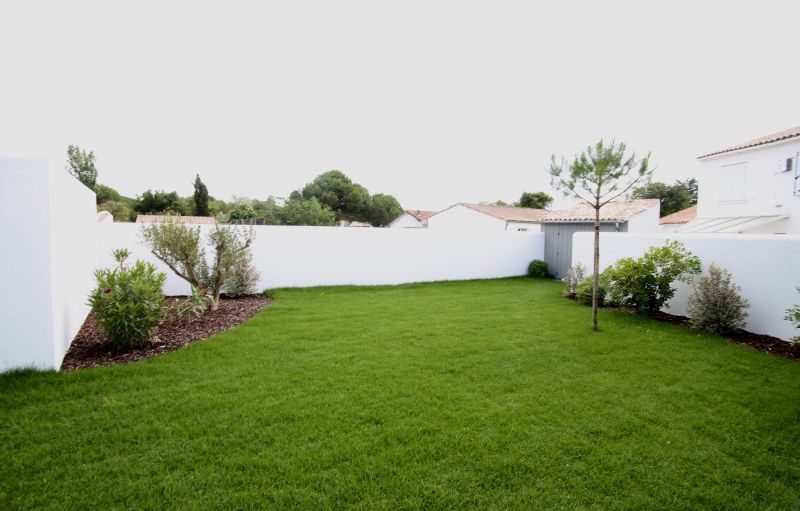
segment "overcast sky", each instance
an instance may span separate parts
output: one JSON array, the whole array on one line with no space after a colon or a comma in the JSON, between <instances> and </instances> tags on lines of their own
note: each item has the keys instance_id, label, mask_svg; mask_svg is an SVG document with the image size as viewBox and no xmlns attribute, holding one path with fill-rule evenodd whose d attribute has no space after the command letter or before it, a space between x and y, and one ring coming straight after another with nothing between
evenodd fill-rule
<instances>
[{"instance_id":1,"label":"overcast sky","mask_svg":"<svg viewBox=\"0 0 800 511\"><path fill-rule=\"evenodd\" d=\"M658 180L669 181L697 174L696 155L800 124L799 84L800 1L589 1L583 2L423 1L149 2L4 2L0 5L0 155L44 158L61 168L70 143L95 151L101 181L132 197L148 188L190 194L195 173L199 173L215 197L286 195L325 170L339 169L371 191L394 194L406 208L439 209L456 202L513 201L524 191L551 190L546 169L551 153L572 155L602 137L620 139L641 154L651 150Z\"/></svg>"}]
</instances>

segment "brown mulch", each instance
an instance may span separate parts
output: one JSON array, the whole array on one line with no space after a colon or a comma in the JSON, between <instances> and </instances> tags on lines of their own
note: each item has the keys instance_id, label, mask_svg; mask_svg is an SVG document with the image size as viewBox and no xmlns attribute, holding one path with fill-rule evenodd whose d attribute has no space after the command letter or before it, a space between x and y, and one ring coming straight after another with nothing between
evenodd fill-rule
<instances>
[{"instance_id":1,"label":"brown mulch","mask_svg":"<svg viewBox=\"0 0 800 511\"><path fill-rule=\"evenodd\" d=\"M175 350L228 329L245 321L271 304L273 300L260 295L254 295L236 298L221 297L218 310L205 312L201 317L189 322L166 313L146 344L139 348L116 351L108 347L106 333L94 322L94 313L90 313L73 341L61 367L61 371L70 371L81 368L125 363L148 358ZM184 297L170 297L165 300L165 309L177 301Z\"/></svg>"},{"instance_id":2,"label":"brown mulch","mask_svg":"<svg viewBox=\"0 0 800 511\"><path fill-rule=\"evenodd\" d=\"M742 330L738 332L724 337L730 341L745 345L760 351L800 361L800 346L793 346L790 342L771 336L749 332ZM662 312L658 312L650 316L655 319L666 322L677 324L688 325L689 321L687 317L673 315Z\"/></svg>"}]
</instances>

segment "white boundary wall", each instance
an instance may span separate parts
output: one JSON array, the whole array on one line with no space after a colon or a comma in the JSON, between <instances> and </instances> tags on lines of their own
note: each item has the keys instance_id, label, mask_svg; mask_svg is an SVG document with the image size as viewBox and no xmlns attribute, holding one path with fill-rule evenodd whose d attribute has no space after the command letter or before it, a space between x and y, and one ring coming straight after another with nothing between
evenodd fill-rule
<instances>
[{"instance_id":1,"label":"white boundary wall","mask_svg":"<svg viewBox=\"0 0 800 511\"><path fill-rule=\"evenodd\" d=\"M0 235L0 279L4 289L0 296L0 371L19 367L58 368L67 350L89 311L86 299L93 285L93 272L97 264L95 194L60 168L49 167L46 161L4 158L0 159Z\"/></svg>"},{"instance_id":2,"label":"white boundary wall","mask_svg":"<svg viewBox=\"0 0 800 511\"><path fill-rule=\"evenodd\" d=\"M601 271L621 258L642 256L651 246L663 245L666 239L681 241L693 253L701 259L704 270L712 263L731 271L735 283L741 287L741 292L750 302L747 329L755 333L765 334L788 340L799 333L784 317L786 309L800 302L800 295L795 288L800 285L800 236L791 235L693 234L661 233L636 234L632 233L601 233L600 262ZM572 263L582 262L590 272L592 267L593 233L576 233L573 237L573 248ZM676 295L664 310L679 315L685 315L690 286L678 283Z\"/></svg>"},{"instance_id":3,"label":"white boundary wall","mask_svg":"<svg viewBox=\"0 0 800 511\"><path fill-rule=\"evenodd\" d=\"M537 233L500 232L496 233L437 232L427 229L399 229L279 226L254 226L255 238L252 248L254 265L261 274L258 290L280 287L305 287L323 285L373 285L448 280L477 279L524 275L530 260L544 258L544 235ZM100 225L99 255L101 267L112 267L114 263L110 253L114 248L127 248L132 252L131 261L140 258L157 264L168 276L164 291L168 295L187 295L189 286L152 255L141 242L140 224L113 223ZM205 232L212 226L200 226Z\"/></svg>"}]
</instances>

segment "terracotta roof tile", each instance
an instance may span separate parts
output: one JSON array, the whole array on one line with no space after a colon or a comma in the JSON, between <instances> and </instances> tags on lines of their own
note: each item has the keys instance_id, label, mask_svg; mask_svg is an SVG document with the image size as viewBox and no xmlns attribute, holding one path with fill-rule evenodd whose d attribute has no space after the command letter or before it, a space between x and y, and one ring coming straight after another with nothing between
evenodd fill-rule
<instances>
[{"instance_id":1,"label":"terracotta roof tile","mask_svg":"<svg viewBox=\"0 0 800 511\"><path fill-rule=\"evenodd\" d=\"M195 216L160 215L137 215L136 223L147 223L170 222L174 222L188 224L216 224L217 220L213 217Z\"/></svg>"},{"instance_id":2,"label":"terracotta roof tile","mask_svg":"<svg viewBox=\"0 0 800 511\"><path fill-rule=\"evenodd\" d=\"M779 141L800 136L800 126L799 126L751 140L723 149L712 152L698 157L698 159L733 151L754 147Z\"/></svg>"},{"instance_id":3,"label":"terracotta roof tile","mask_svg":"<svg viewBox=\"0 0 800 511\"><path fill-rule=\"evenodd\" d=\"M406 210L404 211L418 220L423 221L438 213L434 211L414 210Z\"/></svg>"},{"instance_id":4,"label":"terracotta roof tile","mask_svg":"<svg viewBox=\"0 0 800 511\"><path fill-rule=\"evenodd\" d=\"M680 211L665 216L660 219L659 223L663 225L664 224L686 224L697 217L697 206L695 205Z\"/></svg>"},{"instance_id":5,"label":"terracotta roof tile","mask_svg":"<svg viewBox=\"0 0 800 511\"><path fill-rule=\"evenodd\" d=\"M460 203L460 205L485 214L508 221L519 222L535 222L540 220L546 216L549 212L543 209L523 208L508 206L501 206L476 204Z\"/></svg>"},{"instance_id":6,"label":"terracotta roof tile","mask_svg":"<svg viewBox=\"0 0 800 511\"><path fill-rule=\"evenodd\" d=\"M600 214L601 221L626 221L638 214L650 208L660 206L660 199L634 199L636 200L620 201L611 202L601 207ZM542 221L546 222L585 221L594 221L595 217L595 210L587 204L581 204L570 208L553 212L547 215Z\"/></svg>"}]
</instances>

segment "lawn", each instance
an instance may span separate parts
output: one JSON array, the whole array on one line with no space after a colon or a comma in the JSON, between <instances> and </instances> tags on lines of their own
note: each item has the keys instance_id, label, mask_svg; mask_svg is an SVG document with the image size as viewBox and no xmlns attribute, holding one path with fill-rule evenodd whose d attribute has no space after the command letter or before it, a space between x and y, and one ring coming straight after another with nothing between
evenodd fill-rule
<instances>
[{"instance_id":1,"label":"lawn","mask_svg":"<svg viewBox=\"0 0 800 511\"><path fill-rule=\"evenodd\" d=\"M297 289L275 291L276 303L241 326L162 357L121 366L82 370L68 374L24 372L0 376L0 508L104 509L335 509L800 509L800 364L676 326L614 311L600 311L601 333L589 332L590 310L559 296L559 282L507 279L394 286Z\"/></svg>"}]
</instances>

